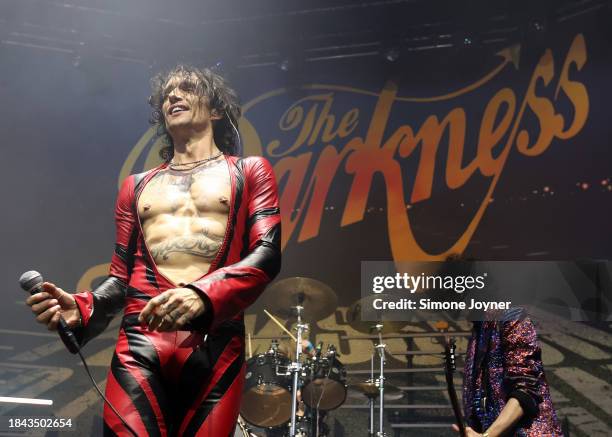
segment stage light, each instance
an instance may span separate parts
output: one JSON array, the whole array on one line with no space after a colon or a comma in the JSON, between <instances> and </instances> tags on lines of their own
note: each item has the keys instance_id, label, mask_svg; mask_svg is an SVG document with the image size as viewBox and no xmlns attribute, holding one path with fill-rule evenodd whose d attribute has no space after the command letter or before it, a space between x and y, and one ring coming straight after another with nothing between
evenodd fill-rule
<instances>
[{"instance_id":1,"label":"stage light","mask_svg":"<svg viewBox=\"0 0 612 437\"><path fill-rule=\"evenodd\" d=\"M383 55L385 60L389 62L396 62L400 55L400 51L399 48L395 47L389 47L384 51Z\"/></svg>"},{"instance_id":2,"label":"stage light","mask_svg":"<svg viewBox=\"0 0 612 437\"><path fill-rule=\"evenodd\" d=\"M460 30L455 33L452 37L451 41L453 46L457 48L457 53L460 57L465 55L465 50L474 51L478 49L482 46L482 38L478 30L473 30L473 25L470 30Z\"/></svg>"},{"instance_id":3,"label":"stage light","mask_svg":"<svg viewBox=\"0 0 612 437\"><path fill-rule=\"evenodd\" d=\"M83 57L85 53L86 45L84 41L80 41L77 48L74 53L74 58L73 56L72 65L76 68L80 68L83 62Z\"/></svg>"},{"instance_id":4,"label":"stage light","mask_svg":"<svg viewBox=\"0 0 612 437\"><path fill-rule=\"evenodd\" d=\"M37 405L53 405L53 400L43 399L24 398L14 397L8 397L0 396L0 403L24 404Z\"/></svg>"},{"instance_id":5,"label":"stage light","mask_svg":"<svg viewBox=\"0 0 612 437\"><path fill-rule=\"evenodd\" d=\"M538 20L536 20L532 22L532 26L533 30L537 32L541 32L545 30L545 26L544 23Z\"/></svg>"},{"instance_id":6,"label":"stage light","mask_svg":"<svg viewBox=\"0 0 612 437\"><path fill-rule=\"evenodd\" d=\"M285 72L289 71L291 68L291 62L288 58L284 58L278 65L280 69L281 70Z\"/></svg>"}]
</instances>

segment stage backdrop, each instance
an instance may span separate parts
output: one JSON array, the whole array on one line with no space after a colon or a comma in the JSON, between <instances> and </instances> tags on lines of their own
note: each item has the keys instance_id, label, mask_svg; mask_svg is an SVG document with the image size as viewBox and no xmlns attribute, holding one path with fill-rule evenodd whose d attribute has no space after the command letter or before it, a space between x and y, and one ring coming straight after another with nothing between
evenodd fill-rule
<instances>
[{"instance_id":1,"label":"stage backdrop","mask_svg":"<svg viewBox=\"0 0 612 437\"><path fill-rule=\"evenodd\" d=\"M612 126L610 115L612 65L609 30L595 28L587 22L565 27L528 45L518 44L494 54L480 48L405 56L392 65L381 62L307 63L285 73L274 66L226 71L242 98L244 115L239 124L245 153L265 156L274 166L281 194L283 266L279 279L295 276L312 277L329 285L339 297L339 306L328 318L313 323L310 339L338 345L344 364L357 367L368 363L372 342L341 338L356 333L345 321L347 308L358 298L361 260L439 260L451 253L465 253L483 260L544 260L611 259L610 216L612 212ZM79 427L99 432L100 404L75 359L64 352L56 337L35 324L16 282L23 270L35 269L70 292L90 288L106 274L114 244L113 206L118 186L127 175L158 165L160 143L149 126L148 79L156 72L144 65L99 61L76 68L60 54L2 47L1 103L3 213L0 218L4 249L1 280L6 299L0 310L1 395L54 398L56 417L72 417ZM575 417L576 433L608 433L610 404L609 388L612 340L608 333L586 325L557 325L544 340L544 354L564 416ZM117 324L85 349L97 379L103 381L113 348ZM246 328L256 336L279 333L261 312L263 300L250 309ZM2 409L2 415L33 415L32 409ZM403 340L392 340L389 345L395 352L406 349ZM254 341L255 352L264 351L268 342ZM438 348L427 340L415 345L421 349ZM426 324L406 327L410 332L428 330ZM429 358L418 358L414 364L435 365ZM407 361L399 358L389 364L398 367Z\"/></svg>"}]
</instances>

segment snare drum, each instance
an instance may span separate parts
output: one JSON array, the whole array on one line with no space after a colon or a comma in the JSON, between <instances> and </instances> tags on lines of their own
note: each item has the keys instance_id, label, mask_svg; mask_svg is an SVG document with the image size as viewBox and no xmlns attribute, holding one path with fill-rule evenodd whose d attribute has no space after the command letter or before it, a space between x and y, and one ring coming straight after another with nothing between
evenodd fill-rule
<instances>
[{"instance_id":1,"label":"snare drum","mask_svg":"<svg viewBox=\"0 0 612 437\"><path fill-rule=\"evenodd\" d=\"M333 350L328 352L325 356L311 359L307 366L307 379L302 390L302 399L311 408L322 410L332 410L337 408L344 403L347 394L346 377L346 371L343 365L338 359Z\"/></svg>"},{"instance_id":2,"label":"snare drum","mask_svg":"<svg viewBox=\"0 0 612 437\"><path fill-rule=\"evenodd\" d=\"M247 361L244 387L240 412L242 417L249 423L259 427L266 428L276 427L286 423L290 420L292 399L291 390L291 375L286 375L290 362L289 358L275 350L271 350L266 353L255 356Z\"/></svg>"}]
</instances>

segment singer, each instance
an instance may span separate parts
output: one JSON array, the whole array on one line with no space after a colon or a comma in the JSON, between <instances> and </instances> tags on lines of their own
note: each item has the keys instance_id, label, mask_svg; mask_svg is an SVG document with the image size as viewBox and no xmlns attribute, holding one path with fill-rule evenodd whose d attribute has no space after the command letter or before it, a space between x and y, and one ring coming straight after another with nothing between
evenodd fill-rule
<instances>
[{"instance_id":1,"label":"singer","mask_svg":"<svg viewBox=\"0 0 612 437\"><path fill-rule=\"evenodd\" d=\"M55 330L61 315L73 329L82 345L103 331L114 316L123 309L123 318L106 386L106 396L139 435L229 436L233 432L238 414L244 375L244 336L243 311L253 303L280 270L280 219L276 181L270 164L262 157L236 157L239 135L236 127L241 112L236 95L223 78L211 70L179 66L168 73L158 75L152 81L152 121L167 144L161 151L164 163L150 171L130 176L123 182L116 204L116 244L108 278L93 291L70 294L50 283L45 283L43 292L31 296L27 301L40 322ZM104 411L104 435L129 435L127 429L106 405Z\"/></svg>"}]
</instances>

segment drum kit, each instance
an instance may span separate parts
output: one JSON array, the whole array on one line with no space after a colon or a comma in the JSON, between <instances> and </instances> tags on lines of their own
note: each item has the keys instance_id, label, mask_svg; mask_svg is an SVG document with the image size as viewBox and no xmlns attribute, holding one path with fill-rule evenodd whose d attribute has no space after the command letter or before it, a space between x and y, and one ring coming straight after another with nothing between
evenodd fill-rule
<instances>
[{"instance_id":1,"label":"drum kit","mask_svg":"<svg viewBox=\"0 0 612 437\"><path fill-rule=\"evenodd\" d=\"M269 349L248 359L239 420L236 435L247 437L259 437L262 429L267 437L325 437L329 432L324 420L327 413L341 406L348 396L364 396L368 399L370 410L369 436L383 436L382 417L385 401L399 399L404 393L384 382L385 346L382 341L383 324L376 325L379 341L371 360L370 378L364 382L347 386L346 371L335 346L330 344L324 352L322 342L315 347L305 339L305 333L309 328L307 321L317 321L333 313L337 307L337 297L333 290L322 282L307 278L297 277L282 280L271 286L264 297L265 312L296 344L290 355L287 348L282 348L277 339L272 339ZM272 313L284 318L295 320L295 335L284 326ZM382 399L379 403L379 431L374 433L374 402L376 398ZM374 379L374 354L380 357L380 375ZM357 329L362 328L360 319L354 314Z\"/></svg>"}]
</instances>

